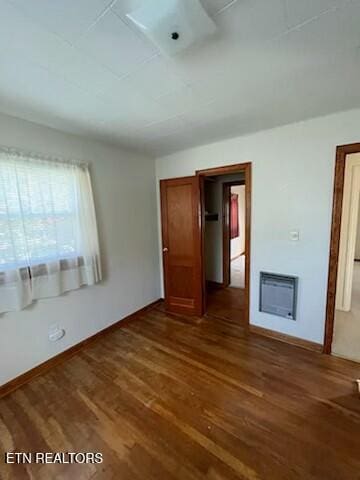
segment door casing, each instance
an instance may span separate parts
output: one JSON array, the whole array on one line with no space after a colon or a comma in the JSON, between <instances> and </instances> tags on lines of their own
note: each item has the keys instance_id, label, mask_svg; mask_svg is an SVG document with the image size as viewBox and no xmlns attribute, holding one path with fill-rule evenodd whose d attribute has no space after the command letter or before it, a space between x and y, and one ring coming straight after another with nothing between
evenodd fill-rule
<instances>
[{"instance_id":1,"label":"door casing","mask_svg":"<svg viewBox=\"0 0 360 480\"><path fill-rule=\"evenodd\" d=\"M327 354L331 354L331 349L333 338L335 311L336 292L338 268L342 212L342 207L344 188L344 179L346 159L347 155L360 152L360 143L354 143L336 147L335 175L334 180L333 198L332 219L330 244L329 259L329 267L327 293L326 315L323 352Z\"/></svg>"}]
</instances>

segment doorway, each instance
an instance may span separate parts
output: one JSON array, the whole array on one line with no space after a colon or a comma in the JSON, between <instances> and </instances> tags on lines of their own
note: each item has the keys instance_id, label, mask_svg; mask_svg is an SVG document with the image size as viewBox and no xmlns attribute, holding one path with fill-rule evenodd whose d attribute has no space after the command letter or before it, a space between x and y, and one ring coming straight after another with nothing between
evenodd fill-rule
<instances>
[{"instance_id":1,"label":"doorway","mask_svg":"<svg viewBox=\"0 0 360 480\"><path fill-rule=\"evenodd\" d=\"M324 353L332 353L339 356L360 362L360 261L360 223L359 219L360 175L360 144L343 145L337 148L335 174L329 270L324 348Z\"/></svg>"},{"instance_id":2,"label":"doorway","mask_svg":"<svg viewBox=\"0 0 360 480\"><path fill-rule=\"evenodd\" d=\"M250 283L249 279L250 257L251 167L250 163L197 171L197 175L203 178L202 184L204 203L203 207L204 229L203 235L204 281L204 311L209 315L235 321L245 326L249 324L249 293Z\"/></svg>"},{"instance_id":3,"label":"doorway","mask_svg":"<svg viewBox=\"0 0 360 480\"><path fill-rule=\"evenodd\" d=\"M215 316L244 322L245 292L245 200L245 172L240 173L205 176L203 185L204 193L204 259L205 279L206 313Z\"/></svg>"},{"instance_id":4,"label":"doorway","mask_svg":"<svg viewBox=\"0 0 360 480\"><path fill-rule=\"evenodd\" d=\"M215 315L211 308L212 303L208 292L216 291L223 298L217 304L217 316L230 317L221 313L224 305L231 313L232 319L244 325L249 324L250 257L251 168L251 163L234 165L198 171L194 176L160 180L162 244L165 302L166 310L173 312L201 316L206 312ZM243 255L244 268L238 267L238 277L243 275L243 286L230 287L231 277L231 244L230 219L231 187L239 183L244 186L243 196L244 200L243 204L245 221L241 227L245 245ZM209 281L209 264L205 261L209 248L205 239L210 227L217 225L217 235L220 240L221 249L212 268L218 276ZM215 184L216 177L221 177L219 194L220 206L215 209L206 205L206 185ZM224 195L223 184L230 188L228 201L223 202ZM222 251L224 246L228 256L227 267L223 268L225 260ZM235 282L241 282L234 272L233 278ZM233 239L237 238L236 233L233 232ZM221 228L224 222L227 228ZM236 296L231 295L236 292Z\"/></svg>"}]
</instances>

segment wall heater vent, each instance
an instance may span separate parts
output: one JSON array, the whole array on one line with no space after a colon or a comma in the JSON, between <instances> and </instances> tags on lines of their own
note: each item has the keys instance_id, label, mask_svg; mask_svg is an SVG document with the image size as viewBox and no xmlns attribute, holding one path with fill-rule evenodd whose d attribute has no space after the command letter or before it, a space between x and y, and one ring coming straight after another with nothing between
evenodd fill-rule
<instances>
[{"instance_id":1,"label":"wall heater vent","mask_svg":"<svg viewBox=\"0 0 360 480\"><path fill-rule=\"evenodd\" d=\"M297 294L298 278L293 276L274 274L275 273L260 272L260 294L259 311L264 312L294 320L296 319L296 308Z\"/></svg>"}]
</instances>

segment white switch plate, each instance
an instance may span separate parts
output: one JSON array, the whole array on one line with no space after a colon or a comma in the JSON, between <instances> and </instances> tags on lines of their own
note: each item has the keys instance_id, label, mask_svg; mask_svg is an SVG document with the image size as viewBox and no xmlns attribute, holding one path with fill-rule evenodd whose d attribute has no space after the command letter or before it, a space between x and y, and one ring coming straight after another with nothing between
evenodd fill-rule
<instances>
[{"instance_id":1,"label":"white switch plate","mask_svg":"<svg viewBox=\"0 0 360 480\"><path fill-rule=\"evenodd\" d=\"M293 241L299 241L299 230L294 230L290 231L290 240Z\"/></svg>"}]
</instances>

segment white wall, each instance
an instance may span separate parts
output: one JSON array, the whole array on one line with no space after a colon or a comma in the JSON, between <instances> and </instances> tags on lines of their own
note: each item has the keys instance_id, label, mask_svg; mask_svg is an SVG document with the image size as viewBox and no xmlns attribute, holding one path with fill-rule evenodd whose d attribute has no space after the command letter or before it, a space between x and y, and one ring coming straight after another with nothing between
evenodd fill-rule
<instances>
[{"instance_id":1,"label":"white wall","mask_svg":"<svg viewBox=\"0 0 360 480\"><path fill-rule=\"evenodd\" d=\"M359 206L358 215L357 232L356 237L355 254L355 258L356 260L360 260L360 204Z\"/></svg>"},{"instance_id":2,"label":"white wall","mask_svg":"<svg viewBox=\"0 0 360 480\"><path fill-rule=\"evenodd\" d=\"M337 145L360 141L360 110L353 110L294 124L187 150L156 159L157 179L192 175L198 169L251 161L253 166L252 194L250 323L317 342L323 342L329 250L335 149ZM298 316L296 322L258 312L259 274L261 270L299 275ZM300 229L300 242L289 241L289 231L293 229Z\"/></svg>"},{"instance_id":3,"label":"white wall","mask_svg":"<svg viewBox=\"0 0 360 480\"><path fill-rule=\"evenodd\" d=\"M87 161L91 164L91 172L98 223L104 278L103 283L90 287L85 287L62 296L39 301L21 312L13 312L0 315L0 385L151 302L160 297L159 278L158 242L156 218L155 169L153 159L63 133L8 116L0 115L0 144ZM47 338L48 326L56 322L67 331L65 337L57 343L50 343Z\"/></svg>"},{"instance_id":4,"label":"white wall","mask_svg":"<svg viewBox=\"0 0 360 480\"><path fill-rule=\"evenodd\" d=\"M223 235L222 234L222 185L218 182L205 182L205 208L211 213L218 213L218 221L205 221L205 258L206 280L221 283L223 282L222 248Z\"/></svg>"},{"instance_id":5,"label":"white wall","mask_svg":"<svg viewBox=\"0 0 360 480\"><path fill-rule=\"evenodd\" d=\"M231 251L230 258L233 259L244 253L245 247L245 185L239 185L231 187L231 193L234 193L238 195L238 212L239 232L239 236L231 239L230 243L230 247Z\"/></svg>"}]
</instances>

